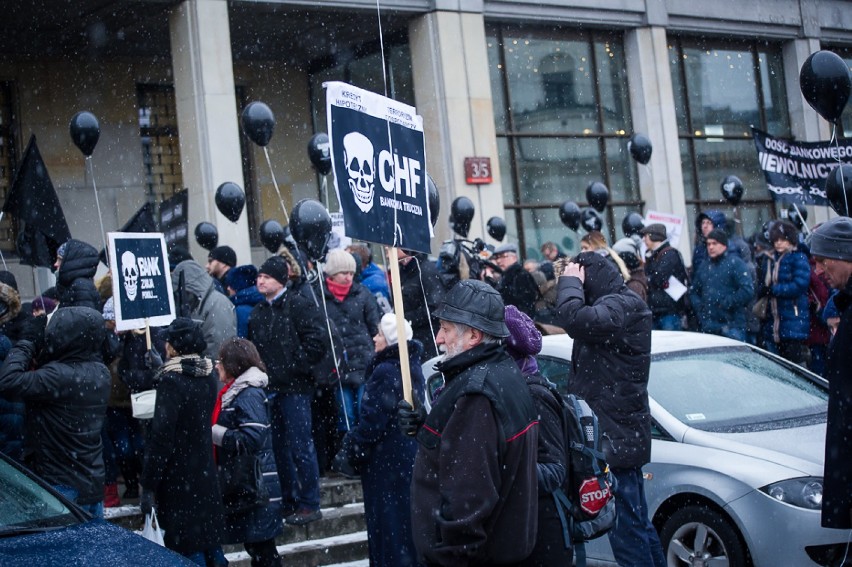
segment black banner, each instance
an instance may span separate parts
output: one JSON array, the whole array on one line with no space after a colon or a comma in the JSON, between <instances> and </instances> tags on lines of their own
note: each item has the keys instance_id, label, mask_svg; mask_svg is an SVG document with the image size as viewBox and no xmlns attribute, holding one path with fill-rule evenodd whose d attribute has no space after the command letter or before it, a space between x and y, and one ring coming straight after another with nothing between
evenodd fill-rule
<instances>
[{"instance_id":1,"label":"black banner","mask_svg":"<svg viewBox=\"0 0 852 567\"><path fill-rule=\"evenodd\" d=\"M175 309L165 241L161 233L109 233L109 246L115 303L116 327L119 331L146 327L146 323L152 326L161 326L169 324L174 318Z\"/></svg>"},{"instance_id":2,"label":"black banner","mask_svg":"<svg viewBox=\"0 0 852 567\"><path fill-rule=\"evenodd\" d=\"M825 192L825 180L832 169L843 163L852 162L852 140L840 139L833 142L800 142L779 138L775 138L760 130L752 128L760 168L764 174L770 195L776 201L823 206L829 205Z\"/></svg>"}]
</instances>

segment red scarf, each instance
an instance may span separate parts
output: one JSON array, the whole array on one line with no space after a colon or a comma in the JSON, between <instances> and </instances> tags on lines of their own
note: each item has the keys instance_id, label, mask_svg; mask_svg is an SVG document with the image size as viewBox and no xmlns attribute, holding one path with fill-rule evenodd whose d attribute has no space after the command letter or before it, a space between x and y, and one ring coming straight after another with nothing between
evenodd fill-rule
<instances>
[{"instance_id":1,"label":"red scarf","mask_svg":"<svg viewBox=\"0 0 852 567\"><path fill-rule=\"evenodd\" d=\"M329 290L336 299L342 302L349 293L352 285L351 281L349 284L340 284L336 283L330 279L326 277L326 283Z\"/></svg>"},{"instance_id":2,"label":"red scarf","mask_svg":"<svg viewBox=\"0 0 852 567\"><path fill-rule=\"evenodd\" d=\"M232 379L227 383L224 386L219 392L213 409L212 418L212 425L216 425L222 408L222 400L223 396L230 388L234 384L235 380ZM213 450L214 454L214 462L218 462L217 448L214 444Z\"/></svg>"}]
</instances>

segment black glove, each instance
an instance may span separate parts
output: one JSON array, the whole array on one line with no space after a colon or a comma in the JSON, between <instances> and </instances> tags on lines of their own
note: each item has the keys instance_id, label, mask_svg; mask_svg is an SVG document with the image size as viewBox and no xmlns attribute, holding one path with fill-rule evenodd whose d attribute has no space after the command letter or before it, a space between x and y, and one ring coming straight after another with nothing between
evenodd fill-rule
<instances>
[{"instance_id":1,"label":"black glove","mask_svg":"<svg viewBox=\"0 0 852 567\"><path fill-rule=\"evenodd\" d=\"M31 342L34 346L34 353L37 354L43 349L45 341L45 330L47 323L47 315L41 315L39 316L30 318L22 325L20 335L20 340L26 340Z\"/></svg>"},{"instance_id":2,"label":"black glove","mask_svg":"<svg viewBox=\"0 0 852 567\"><path fill-rule=\"evenodd\" d=\"M409 436L415 436L422 425L425 421L426 417L426 413L425 408L421 407L414 408L404 399L397 404L397 419L398 425L402 433Z\"/></svg>"},{"instance_id":3,"label":"black glove","mask_svg":"<svg viewBox=\"0 0 852 567\"><path fill-rule=\"evenodd\" d=\"M146 369L151 370L155 370L162 366L163 362L162 357L158 354L156 350L152 349L146 352L143 356L144 365Z\"/></svg>"},{"instance_id":4,"label":"black glove","mask_svg":"<svg viewBox=\"0 0 852 567\"><path fill-rule=\"evenodd\" d=\"M353 464L349 460L345 450L341 449L335 456L330 466L331 470L339 473L348 478L359 478L359 472Z\"/></svg>"},{"instance_id":5,"label":"black glove","mask_svg":"<svg viewBox=\"0 0 852 567\"><path fill-rule=\"evenodd\" d=\"M140 498L140 508L144 516L145 515L151 514L152 510L154 509L156 504L154 492L150 490L143 488Z\"/></svg>"}]
</instances>

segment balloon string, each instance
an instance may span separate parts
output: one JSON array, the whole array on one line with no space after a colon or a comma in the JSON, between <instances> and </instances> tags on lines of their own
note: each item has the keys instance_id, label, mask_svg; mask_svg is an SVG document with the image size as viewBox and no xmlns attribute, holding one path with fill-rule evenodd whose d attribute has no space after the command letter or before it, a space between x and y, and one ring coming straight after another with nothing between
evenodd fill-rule
<instances>
[{"instance_id":1,"label":"balloon string","mask_svg":"<svg viewBox=\"0 0 852 567\"><path fill-rule=\"evenodd\" d=\"M270 172L272 179L273 185L276 191L283 214L284 214L285 226L289 225L289 217L281 195L280 190L275 177L266 145L263 148L265 156Z\"/></svg>"},{"instance_id":2,"label":"balloon string","mask_svg":"<svg viewBox=\"0 0 852 567\"><path fill-rule=\"evenodd\" d=\"M347 431L351 429L349 420L344 401L344 395L342 381L339 368L338 361L335 350L334 340L330 324L330 320L328 315L327 306L322 280L323 280L323 267L321 262L317 261L318 274L317 278L326 321L327 330L336 372L338 378L338 382L341 400L340 401Z\"/></svg>"},{"instance_id":3,"label":"balloon string","mask_svg":"<svg viewBox=\"0 0 852 567\"><path fill-rule=\"evenodd\" d=\"M379 40L383 75L384 87L384 93L385 97L389 97L388 90L388 85L386 67L382 26L381 21L381 15L380 0L376 0L377 15L377 19L379 35Z\"/></svg>"},{"instance_id":4,"label":"balloon string","mask_svg":"<svg viewBox=\"0 0 852 567\"><path fill-rule=\"evenodd\" d=\"M838 150L836 159L838 163L837 175L839 174L845 209L845 216L850 216L850 212L847 194L846 195L845 181L845 177L842 169L843 163L840 157L839 139L837 136L837 123L832 123L832 140L834 141L835 145Z\"/></svg>"},{"instance_id":5,"label":"balloon string","mask_svg":"<svg viewBox=\"0 0 852 567\"><path fill-rule=\"evenodd\" d=\"M322 176L321 181L321 191L324 204L326 209L330 209L330 202L328 194L327 180L327 176Z\"/></svg>"},{"instance_id":6,"label":"balloon string","mask_svg":"<svg viewBox=\"0 0 852 567\"><path fill-rule=\"evenodd\" d=\"M436 352L440 352L436 340L436 334L434 330L431 311L429 307L423 282L423 277L419 259L416 255L411 257L416 263L418 270L420 285L423 296L423 304L426 309L427 315L427 319L429 322L430 330L432 339Z\"/></svg>"},{"instance_id":7,"label":"balloon string","mask_svg":"<svg viewBox=\"0 0 852 567\"><path fill-rule=\"evenodd\" d=\"M104 250L106 253L107 249L104 227L99 199L94 176L92 157L91 155L85 158L89 166L92 183L100 227L100 231ZM107 266L109 267L109 255L105 253Z\"/></svg>"},{"instance_id":8,"label":"balloon string","mask_svg":"<svg viewBox=\"0 0 852 567\"><path fill-rule=\"evenodd\" d=\"M810 234L810 230L806 222L804 217L798 207L796 202L794 201L791 203L802 222L803 228L806 237Z\"/></svg>"},{"instance_id":9,"label":"balloon string","mask_svg":"<svg viewBox=\"0 0 852 567\"><path fill-rule=\"evenodd\" d=\"M0 260L2 260L4 270L8 270L6 263L5 258L2 252L2 250L0 250ZM0 210L0 222L2 222L2 219L5 213L4 211Z\"/></svg>"}]
</instances>

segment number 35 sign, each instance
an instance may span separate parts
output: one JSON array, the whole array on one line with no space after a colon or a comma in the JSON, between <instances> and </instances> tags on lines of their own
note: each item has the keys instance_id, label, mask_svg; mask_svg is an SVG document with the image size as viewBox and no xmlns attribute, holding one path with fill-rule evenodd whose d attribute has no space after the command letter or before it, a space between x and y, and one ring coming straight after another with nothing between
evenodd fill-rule
<instances>
[{"instance_id":1,"label":"number 35 sign","mask_svg":"<svg viewBox=\"0 0 852 567\"><path fill-rule=\"evenodd\" d=\"M491 166L490 157L469 157L464 159L464 167L467 184L475 185L482 184L489 184L493 182L492 171Z\"/></svg>"}]
</instances>

